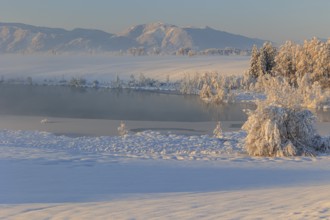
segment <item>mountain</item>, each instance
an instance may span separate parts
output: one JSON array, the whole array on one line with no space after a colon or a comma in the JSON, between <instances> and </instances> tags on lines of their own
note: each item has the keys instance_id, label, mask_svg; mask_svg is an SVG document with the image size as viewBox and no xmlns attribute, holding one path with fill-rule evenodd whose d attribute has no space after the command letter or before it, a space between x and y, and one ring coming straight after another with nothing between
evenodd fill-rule
<instances>
[{"instance_id":1,"label":"mountain","mask_svg":"<svg viewBox=\"0 0 330 220\"><path fill-rule=\"evenodd\" d=\"M0 53L24 53L47 52L79 52L102 51L110 51L127 50L128 48L136 46L136 42L127 38L119 37L113 34L98 30L84 29L79 28L69 31L64 29L39 27L29 25L13 23L0 23Z\"/></svg>"},{"instance_id":2,"label":"mountain","mask_svg":"<svg viewBox=\"0 0 330 220\"><path fill-rule=\"evenodd\" d=\"M176 50L183 47L187 47L191 48L194 47L193 40L185 30L176 26L167 24L159 23L154 23L150 24L138 25L130 28L119 36L126 37L137 42L142 46L148 48L159 48L166 51Z\"/></svg>"},{"instance_id":3,"label":"mountain","mask_svg":"<svg viewBox=\"0 0 330 220\"><path fill-rule=\"evenodd\" d=\"M264 40L250 38L213 29L209 27L203 28L181 28L174 25L159 23L146 24L134 26L119 34L113 34L98 30L84 29L78 28L70 31L65 29L41 27L17 23L0 23L0 53L14 53L59 52L97 52L120 51L134 50L138 49L145 53L155 51L167 53L172 53L181 48L190 48L196 50L203 50L211 48L217 48L222 49L226 48L249 49L255 44L259 46L263 44Z\"/></svg>"}]
</instances>

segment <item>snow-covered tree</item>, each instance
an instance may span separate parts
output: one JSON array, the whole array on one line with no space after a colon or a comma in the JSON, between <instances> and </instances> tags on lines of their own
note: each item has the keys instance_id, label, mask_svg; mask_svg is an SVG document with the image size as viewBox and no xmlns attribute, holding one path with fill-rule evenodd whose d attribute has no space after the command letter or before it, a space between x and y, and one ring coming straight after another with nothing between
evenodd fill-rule
<instances>
[{"instance_id":1,"label":"snow-covered tree","mask_svg":"<svg viewBox=\"0 0 330 220\"><path fill-rule=\"evenodd\" d=\"M275 57L277 53L276 49L272 45L270 42L266 42L261 49L260 47L259 54L260 54L258 58L258 70L259 76L261 75L268 74L272 74L272 69L274 68L275 64Z\"/></svg>"},{"instance_id":2,"label":"snow-covered tree","mask_svg":"<svg viewBox=\"0 0 330 220\"><path fill-rule=\"evenodd\" d=\"M118 130L118 134L121 136L124 136L128 134L128 129L127 131L126 126L124 122L122 120L120 124L120 126L116 129Z\"/></svg>"},{"instance_id":3,"label":"snow-covered tree","mask_svg":"<svg viewBox=\"0 0 330 220\"><path fill-rule=\"evenodd\" d=\"M272 70L275 66L275 58L277 53L276 48L272 46L271 42L266 42L258 51L258 48L254 45L251 52L250 65L248 70L245 74L244 79L246 86L249 88L251 84L253 84L256 82L257 78L266 74L273 74Z\"/></svg>"},{"instance_id":4,"label":"snow-covered tree","mask_svg":"<svg viewBox=\"0 0 330 220\"><path fill-rule=\"evenodd\" d=\"M253 47L251 57L249 70L245 76L245 83L249 86L255 84L256 80L251 79L267 74L285 77L291 85L298 86L296 82L306 74L310 74L310 78L312 82L319 82L322 88L330 87L330 40L326 42L323 42L314 37L313 39L304 41L303 45L296 44L292 41L288 41L283 45L280 48L278 52L270 43L266 43L259 50L255 47Z\"/></svg>"},{"instance_id":5,"label":"snow-covered tree","mask_svg":"<svg viewBox=\"0 0 330 220\"><path fill-rule=\"evenodd\" d=\"M205 83L202 88L200 92L200 98L203 100L207 101L211 101L211 100L213 96L211 89L209 84Z\"/></svg>"},{"instance_id":6,"label":"snow-covered tree","mask_svg":"<svg viewBox=\"0 0 330 220\"><path fill-rule=\"evenodd\" d=\"M296 65L297 45L295 44L291 41L286 41L284 45L281 46L276 57L275 58L275 62L276 64L274 68L275 75L280 76L287 77L291 85L296 83Z\"/></svg>"},{"instance_id":7,"label":"snow-covered tree","mask_svg":"<svg viewBox=\"0 0 330 220\"><path fill-rule=\"evenodd\" d=\"M316 81L320 83L322 87L330 87L330 43L329 41L326 43L321 43L318 48L317 54L317 58L315 60L315 65L313 73L313 81Z\"/></svg>"},{"instance_id":8,"label":"snow-covered tree","mask_svg":"<svg viewBox=\"0 0 330 220\"><path fill-rule=\"evenodd\" d=\"M222 138L223 136L223 132L220 121L219 120L214 130L213 131L213 137L218 138Z\"/></svg>"},{"instance_id":9,"label":"snow-covered tree","mask_svg":"<svg viewBox=\"0 0 330 220\"><path fill-rule=\"evenodd\" d=\"M250 61L250 66L248 71L248 75L254 78L257 78L259 75L259 70L258 63L260 54L256 45L254 45L252 49Z\"/></svg>"}]
</instances>

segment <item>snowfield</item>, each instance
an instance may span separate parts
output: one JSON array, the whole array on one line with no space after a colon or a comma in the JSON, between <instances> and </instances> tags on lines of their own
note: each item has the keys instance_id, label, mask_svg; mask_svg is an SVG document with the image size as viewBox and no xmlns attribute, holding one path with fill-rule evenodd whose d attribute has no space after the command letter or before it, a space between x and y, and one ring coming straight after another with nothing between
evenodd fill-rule
<instances>
[{"instance_id":1,"label":"snowfield","mask_svg":"<svg viewBox=\"0 0 330 220\"><path fill-rule=\"evenodd\" d=\"M199 72L203 73L208 71L210 72L214 71L223 74L229 74L234 75L242 74L247 67L249 60L249 56L198 56L194 57L180 56L124 56L102 55L47 55L0 55L0 76L4 77L4 80L15 79L19 79L26 80L27 77L31 77L33 82L42 83L46 80L60 80L64 79L68 81L73 77L86 79L90 82L97 80L100 82L109 82L116 79L117 75L123 80L128 80L132 74L137 80L141 73L146 77L165 81L169 76L169 80L173 81L182 79L184 74L195 74Z\"/></svg>"},{"instance_id":2,"label":"snowfield","mask_svg":"<svg viewBox=\"0 0 330 220\"><path fill-rule=\"evenodd\" d=\"M138 196L128 199L120 199L108 202L73 203L57 204L42 204L20 205L15 206L9 205L1 209L0 213L3 213L6 219L274 219L274 217L281 219L329 219L329 185L320 186L275 188L270 189L229 191L206 193L172 193L166 195L162 194L155 196Z\"/></svg>"}]
</instances>

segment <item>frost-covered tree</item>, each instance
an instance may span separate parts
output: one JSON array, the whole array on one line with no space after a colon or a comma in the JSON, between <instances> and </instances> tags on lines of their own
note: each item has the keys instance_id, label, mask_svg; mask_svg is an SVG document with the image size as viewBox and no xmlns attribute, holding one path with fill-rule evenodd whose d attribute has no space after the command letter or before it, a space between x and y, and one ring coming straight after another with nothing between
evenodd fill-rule
<instances>
[{"instance_id":1,"label":"frost-covered tree","mask_svg":"<svg viewBox=\"0 0 330 220\"><path fill-rule=\"evenodd\" d=\"M291 85L296 83L296 65L297 57L296 59L297 53L297 45L295 44L291 41L286 41L284 45L281 46L276 57L275 58L275 65L274 69L275 75L280 76L287 77Z\"/></svg>"},{"instance_id":2,"label":"frost-covered tree","mask_svg":"<svg viewBox=\"0 0 330 220\"><path fill-rule=\"evenodd\" d=\"M259 70L258 63L260 54L256 45L254 45L252 49L250 61L250 67L249 65L248 75L254 78L257 78L259 75Z\"/></svg>"},{"instance_id":3,"label":"frost-covered tree","mask_svg":"<svg viewBox=\"0 0 330 220\"><path fill-rule=\"evenodd\" d=\"M203 75L196 73L196 74L192 76L191 74L184 74L184 76L182 80L181 79L180 87L181 85L180 92L183 94L199 94L199 93L202 88L204 84L204 78L205 74Z\"/></svg>"},{"instance_id":4,"label":"frost-covered tree","mask_svg":"<svg viewBox=\"0 0 330 220\"><path fill-rule=\"evenodd\" d=\"M118 134L121 136L124 136L128 134L128 129L127 131L126 126L124 122L122 120L120 124L120 126L116 129L118 130Z\"/></svg>"},{"instance_id":5,"label":"frost-covered tree","mask_svg":"<svg viewBox=\"0 0 330 220\"><path fill-rule=\"evenodd\" d=\"M326 42L328 43L323 43L318 47L317 56L315 60L315 65L313 73L313 81L316 81L320 83L322 87L330 87L330 41Z\"/></svg>"},{"instance_id":6,"label":"frost-covered tree","mask_svg":"<svg viewBox=\"0 0 330 220\"><path fill-rule=\"evenodd\" d=\"M270 105L273 102L275 102L282 106L287 106L291 108L301 107L314 109L323 107L330 104L330 91L323 90L318 82L313 83L309 76L309 74L305 74L302 78L298 78L296 82L297 86L292 86L287 78L283 77L273 77L269 75L265 75L257 79L259 80L255 83L254 90L265 93Z\"/></svg>"},{"instance_id":7,"label":"frost-covered tree","mask_svg":"<svg viewBox=\"0 0 330 220\"><path fill-rule=\"evenodd\" d=\"M306 74L310 74L310 79L311 77L312 82L319 82L323 88L330 87L330 47L328 43L322 42L316 38L309 41L305 40L303 45L299 47L297 59L296 70L296 78L301 78Z\"/></svg>"},{"instance_id":8,"label":"frost-covered tree","mask_svg":"<svg viewBox=\"0 0 330 220\"><path fill-rule=\"evenodd\" d=\"M210 101L208 100L212 99L212 97L213 95L209 84L205 83L202 88L200 92L200 98L203 100Z\"/></svg>"},{"instance_id":9,"label":"frost-covered tree","mask_svg":"<svg viewBox=\"0 0 330 220\"><path fill-rule=\"evenodd\" d=\"M220 121L219 120L214 130L213 131L213 137L218 138L223 138L223 132Z\"/></svg>"},{"instance_id":10,"label":"frost-covered tree","mask_svg":"<svg viewBox=\"0 0 330 220\"><path fill-rule=\"evenodd\" d=\"M258 48L254 45L251 52L250 64L249 68L245 77L245 81L249 83L254 83L258 77L267 74L272 74L272 71L275 66L275 58L277 53L276 48L272 46L271 42L266 42L258 51Z\"/></svg>"},{"instance_id":11,"label":"frost-covered tree","mask_svg":"<svg viewBox=\"0 0 330 220\"><path fill-rule=\"evenodd\" d=\"M202 85L202 87L199 94L202 100L211 103L216 103L216 104L232 102L234 98L233 94L231 91L232 89L236 89L242 85L240 85L241 81L242 80L238 80L234 77L224 77L217 73L205 73L202 77L198 79L198 85Z\"/></svg>"},{"instance_id":12,"label":"frost-covered tree","mask_svg":"<svg viewBox=\"0 0 330 220\"><path fill-rule=\"evenodd\" d=\"M245 76L245 81L251 88L250 84L255 84L256 80L251 80L251 76L255 77L259 77L263 75L268 74L285 77L291 85L298 86L296 82L309 73L312 83L317 82L324 88L330 87L330 40L326 42L323 42L314 37L313 39L304 41L303 45L296 44L292 41L288 41L277 50L270 43L266 43L258 51L256 47L253 47L251 56L250 65L247 76Z\"/></svg>"},{"instance_id":13,"label":"frost-covered tree","mask_svg":"<svg viewBox=\"0 0 330 220\"><path fill-rule=\"evenodd\" d=\"M275 57L277 53L276 49L272 45L270 42L266 42L263 46L259 51L260 54L258 58L258 68L259 76L261 75L268 74L272 74L272 69L274 68L275 64Z\"/></svg>"},{"instance_id":14,"label":"frost-covered tree","mask_svg":"<svg viewBox=\"0 0 330 220\"><path fill-rule=\"evenodd\" d=\"M192 76L186 73L181 81L180 86L181 84L180 92L184 94L192 94L199 95L202 100L208 103L217 103L215 104L232 102L235 99L234 94L231 90L243 88L243 77L231 76L224 76L216 72L207 72L203 74L196 74Z\"/></svg>"}]
</instances>

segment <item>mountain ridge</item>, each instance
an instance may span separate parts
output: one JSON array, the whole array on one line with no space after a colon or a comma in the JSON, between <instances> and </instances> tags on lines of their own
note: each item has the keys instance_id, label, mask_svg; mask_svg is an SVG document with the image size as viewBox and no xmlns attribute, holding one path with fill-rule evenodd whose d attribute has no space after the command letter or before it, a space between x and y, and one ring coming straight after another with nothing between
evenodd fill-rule
<instances>
[{"instance_id":1,"label":"mountain ridge","mask_svg":"<svg viewBox=\"0 0 330 220\"><path fill-rule=\"evenodd\" d=\"M27 53L50 52L54 53L71 52L122 52L138 50L143 53L148 53L157 51L157 53L174 53L181 48L189 48L198 51L213 48L222 49L229 48L242 49L246 50L251 48L254 44L260 46L266 41L254 38L251 38L214 29L207 26L203 28L184 27L182 28L172 24L156 23L142 24L133 26L118 34L109 33L101 30L80 28L76 28L72 30L68 30L61 28L40 27L21 23L0 23L0 53Z\"/></svg>"}]
</instances>

